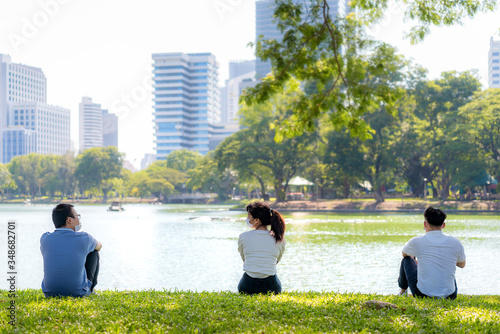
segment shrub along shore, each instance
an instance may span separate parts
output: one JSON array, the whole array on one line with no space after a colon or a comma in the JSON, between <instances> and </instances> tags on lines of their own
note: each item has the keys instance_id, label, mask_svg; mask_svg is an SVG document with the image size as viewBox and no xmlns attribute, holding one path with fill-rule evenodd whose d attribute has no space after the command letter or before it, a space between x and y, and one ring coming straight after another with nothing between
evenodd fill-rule
<instances>
[{"instance_id":1,"label":"shrub along shore","mask_svg":"<svg viewBox=\"0 0 500 334\"><path fill-rule=\"evenodd\" d=\"M40 290L19 290L14 299L5 290L1 290L2 318L0 332L39 333L92 333L96 332L115 333L166 333L313 333L321 332L340 333L352 332L373 333L500 333L500 296L476 296L460 295L455 301L432 299L417 299L408 297L326 292L288 292L278 295L245 296L230 292L146 291L99 291L86 298L45 298ZM8 325L8 309L13 299L16 308L14 325ZM390 307L377 308L365 302L375 300L391 303Z\"/></svg>"}]
</instances>

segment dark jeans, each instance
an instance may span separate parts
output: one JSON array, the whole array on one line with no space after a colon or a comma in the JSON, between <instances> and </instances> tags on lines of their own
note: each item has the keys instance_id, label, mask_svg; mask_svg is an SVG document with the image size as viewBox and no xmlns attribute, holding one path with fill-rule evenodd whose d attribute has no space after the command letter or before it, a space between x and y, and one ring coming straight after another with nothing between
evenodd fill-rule
<instances>
[{"instance_id":1,"label":"dark jeans","mask_svg":"<svg viewBox=\"0 0 500 334\"><path fill-rule=\"evenodd\" d=\"M99 263L100 257L98 251L94 250L95 251L90 252L87 256L85 264L86 274L87 272L87 278L92 282L91 291L93 291L98 282L97 280L99 271Z\"/></svg>"},{"instance_id":2,"label":"dark jeans","mask_svg":"<svg viewBox=\"0 0 500 334\"><path fill-rule=\"evenodd\" d=\"M416 297L429 297L421 292L417 287L417 264L415 260L411 257L408 256L403 258L400 268L400 272L398 280L399 287L402 289L406 289L410 288L412 295ZM445 298L453 300L457 297L457 286L455 280L455 292Z\"/></svg>"},{"instance_id":3,"label":"dark jeans","mask_svg":"<svg viewBox=\"0 0 500 334\"><path fill-rule=\"evenodd\" d=\"M278 294L282 291L281 283L276 275L270 276L266 278L254 278L250 277L247 273L244 273L238 285L238 292L248 294L254 294L263 293L265 294L269 292L273 293Z\"/></svg>"}]
</instances>

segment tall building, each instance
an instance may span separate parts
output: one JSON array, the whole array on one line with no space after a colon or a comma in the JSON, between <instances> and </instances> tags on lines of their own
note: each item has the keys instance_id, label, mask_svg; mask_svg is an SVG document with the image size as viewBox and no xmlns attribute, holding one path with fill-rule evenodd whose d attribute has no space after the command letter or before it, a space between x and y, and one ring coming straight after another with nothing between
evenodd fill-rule
<instances>
[{"instance_id":1,"label":"tall building","mask_svg":"<svg viewBox=\"0 0 500 334\"><path fill-rule=\"evenodd\" d=\"M283 35L278 29L273 17L275 8L275 0L256 0L256 39L257 41L261 35L266 39L274 39L281 43ZM330 8L330 14L332 18L345 17L349 11L348 0L328 0L327 2ZM268 61L264 62L257 58L256 67L257 77L260 78L265 76L271 72L271 63ZM314 0L307 0L302 2L311 4Z\"/></svg>"},{"instance_id":2,"label":"tall building","mask_svg":"<svg viewBox=\"0 0 500 334\"><path fill-rule=\"evenodd\" d=\"M165 159L168 154L175 150L186 149L206 154L210 149L210 140L214 133L214 124L220 123L220 94L218 86L218 64L214 55L207 53L186 54L182 53L160 53L152 55L154 63L153 75L154 101L155 144L156 158L160 160Z\"/></svg>"},{"instance_id":3,"label":"tall building","mask_svg":"<svg viewBox=\"0 0 500 334\"><path fill-rule=\"evenodd\" d=\"M9 162L12 157L31 153L50 154L63 154L69 149L70 141L70 110L47 104L47 84L45 75L41 69L25 65L12 63L10 56L0 54L0 132L0 157L3 163Z\"/></svg>"},{"instance_id":4,"label":"tall building","mask_svg":"<svg viewBox=\"0 0 500 334\"><path fill-rule=\"evenodd\" d=\"M10 126L0 131L3 143L4 148L2 154L1 161L8 162L15 156L26 155L36 151L36 132L32 130L28 130L21 126Z\"/></svg>"},{"instance_id":5,"label":"tall building","mask_svg":"<svg viewBox=\"0 0 500 334\"><path fill-rule=\"evenodd\" d=\"M103 111L100 104L94 103L90 97L83 97L82 101L79 105L79 128L80 148L81 152L87 149L97 147L103 147Z\"/></svg>"},{"instance_id":6,"label":"tall building","mask_svg":"<svg viewBox=\"0 0 500 334\"><path fill-rule=\"evenodd\" d=\"M492 36L490 39L490 46L488 58L488 84L489 88L500 88L500 41L495 41Z\"/></svg>"},{"instance_id":7,"label":"tall building","mask_svg":"<svg viewBox=\"0 0 500 334\"><path fill-rule=\"evenodd\" d=\"M36 148L35 153L44 154L49 154L64 155L70 148L70 110L63 108L32 101L18 102L11 105L10 110L9 125L20 126L36 132Z\"/></svg>"},{"instance_id":8,"label":"tall building","mask_svg":"<svg viewBox=\"0 0 500 334\"><path fill-rule=\"evenodd\" d=\"M108 112L108 110L103 110L103 128L102 132L103 138L103 147L107 147L111 146L118 147L118 119L116 115Z\"/></svg>"},{"instance_id":9,"label":"tall building","mask_svg":"<svg viewBox=\"0 0 500 334\"><path fill-rule=\"evenodd\" d=\"M256 61L254 60L244 60L240 61L231 61L229 64L229 79L235 78L252 72L255 72L255 65Z\"/></svg>"},{"instance_id":10,"label":"tall building","mask_svg":"<svg viewBox=\"0 0 500 334\"><path fill-rule=\"evenodd\" d=\"M255 79L256 72L255 71L255 60L250 61L234 62L229 63L230 74L229 78L225 83L225 87L221 88L221 123L238 123L239 99L242 91L241 86L242 82L256 82Z\"/></svg>"}]
</instances>

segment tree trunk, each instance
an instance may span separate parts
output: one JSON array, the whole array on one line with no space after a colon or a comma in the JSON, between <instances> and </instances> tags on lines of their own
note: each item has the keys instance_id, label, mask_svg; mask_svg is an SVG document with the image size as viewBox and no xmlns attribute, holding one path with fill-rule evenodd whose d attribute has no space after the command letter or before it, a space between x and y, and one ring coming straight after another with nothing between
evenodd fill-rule
<instances>
[{"instance_id":1,"label":"tree trunk","mask_svg":"<svg viewBox=\"0 0 500 334\"><path fill-rule=\"evenodd\" d=\"M276 200L278 202L282 202L286 200L286 190L285 186L282 185L283 181L278 179L274 184L275 184Z\"/></svg>"},{"instance_id":2,"label":"tree trunk","mask_svg":"<svg viewBox=\"0 0 500 334\"><path fill-rule=\"evenodd\" d=\"M265 182L261 179L263 178L257 178L261 188L262 196L263 199L266 200L266 189Z\"/></svg>"},{"instance_id":3,"label":"tree trunk","mask_svg":"<svg viewBox=\"0 0 500 334\"><path fill-rule=\"evenodd\" d=\"M375 191L375 195L376 201L377 203L381 203L385 201L383 194L379 186Z\"/></svg>"},{"instance_id":4,"label":"tree trunk","mask_svg":"<svg viewBox=\"0 0 500 334\"><path fill-rule=\"evenodd\" d=\"M347 198L349 197L350 187L350 185L348 181L347 182L347 178L344 178L343 185L343 187L344 197Z\"/></svg>"}]
</instances>

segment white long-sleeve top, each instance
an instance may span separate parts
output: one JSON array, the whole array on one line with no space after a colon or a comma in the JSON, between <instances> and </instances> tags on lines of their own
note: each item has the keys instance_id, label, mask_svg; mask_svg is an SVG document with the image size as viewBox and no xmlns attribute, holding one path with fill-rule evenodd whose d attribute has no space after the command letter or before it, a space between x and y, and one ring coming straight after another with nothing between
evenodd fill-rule
<instances>
[{"instance_id":1,"label":"white long-sleeve top","mask_svg":"<svg viewBox=\"0 0 500 334\"><path fill-rule=\"evenodd\" d=\"M285 250L285 241L276 242L275 238L271 235L269 231L261 230L252 230L240 234L238 242L238 249L242 259L244 262L243 269L250 277L257 278L265 278L276 274L276 265L280 260Z\"/></svg>"}]
</instances>

